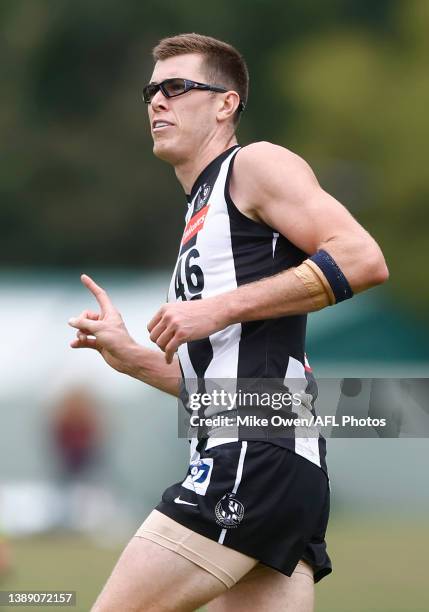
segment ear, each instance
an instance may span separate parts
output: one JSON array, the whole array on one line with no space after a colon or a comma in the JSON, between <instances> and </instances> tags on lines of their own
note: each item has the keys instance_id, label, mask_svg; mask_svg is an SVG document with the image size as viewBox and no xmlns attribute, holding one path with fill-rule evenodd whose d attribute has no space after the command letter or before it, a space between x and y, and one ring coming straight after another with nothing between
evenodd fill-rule
<instances>
[{"instance_id":1,"label":"ear","mask_svg":"<svg viewBox=\"0 0 429 612\"><path fill-rule=\"evenodd\" d=\"M221 122L231 119L234 115L238 107L240 102L240 98L237 92L232 90L222 94L217 94L219 97L219 103L217 115L217 120Z\"/></svg>"}]
</instances>

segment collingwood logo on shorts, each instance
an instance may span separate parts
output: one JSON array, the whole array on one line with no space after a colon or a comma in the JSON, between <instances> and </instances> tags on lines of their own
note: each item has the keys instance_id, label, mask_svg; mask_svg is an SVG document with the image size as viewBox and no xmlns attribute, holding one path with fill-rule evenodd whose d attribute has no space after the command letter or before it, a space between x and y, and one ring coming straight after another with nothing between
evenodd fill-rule
<instances>
[{"instance_id":1,"label":"collingwood logo on shorts","mask_svg":"<svg viewBox=\"0 0 429 612\"><path fill-rule=\"evenodd\" d=\"M219 500L215 507L216 523L225 528L234 528L238 526L242 520L244 515L244 505L237 499L233 493L227 493Z\"/></svg>"}]
</instances>

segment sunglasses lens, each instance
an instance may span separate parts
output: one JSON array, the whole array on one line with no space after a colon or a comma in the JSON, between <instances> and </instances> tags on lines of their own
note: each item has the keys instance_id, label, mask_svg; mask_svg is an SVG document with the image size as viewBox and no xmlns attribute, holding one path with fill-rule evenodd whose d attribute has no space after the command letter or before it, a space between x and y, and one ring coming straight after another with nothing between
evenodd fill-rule
<instances>
[{"instance_id":1,"label":"sunglasses lens","mask_svg":"<svg viewBox=\"0 0 429 612\"><path fill-rule=\"evenodd\" d=\"M159 85L151 84L147 84L143 89L143 98L145 103L148 104L152 101L152 99L156 93L159 89Z\"/></svg>"},{"instance_id":2,"label":"sunglasses lens","mask_svg":"<svg viewBox=\"0 0 429 612\"><path fill-rule=\"evenodd\" d=\"M169 97L173 97L185 93L186 89L186 84L184 79L177 78L171 79L166 80L163 84L163 88L166 92Z\"/></svg>"},{"instance_id":3,"label":"sunglasses lens","mask_svg":"<svg viewBox=\"0 0 429 612\"><path fill-rule=\"evenodd\" d=\"M153 98L157 92L161 89L162 93L167 97L174 97L182 94L188 91L189 87L187 87L186 80L179 78L174 78L172 79L168 79L158 84L150 83L143 88L143 98L145 103L147 104L151 103Z\"/></svg>"}]
</instances>

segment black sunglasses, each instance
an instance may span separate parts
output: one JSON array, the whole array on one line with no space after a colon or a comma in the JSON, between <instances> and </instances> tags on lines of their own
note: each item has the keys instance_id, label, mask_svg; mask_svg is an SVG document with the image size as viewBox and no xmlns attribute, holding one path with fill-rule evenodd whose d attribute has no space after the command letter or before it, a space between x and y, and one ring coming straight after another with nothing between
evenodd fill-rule
<instances>
[{"instance_id":1,"label":"black sunglasses","mask_svg":"<svg viewBox=\"0 0 429 612\"><path fill-rule=\"evenodd\" d=\"M150 103L157 92L160 90L165 97L169 98L178 96L195 89L224 93L228 91L228 90L222 87L214 86L182 78L170 78L158 83L150 83L143 88L143 99L146 104ZM238 109L240 111L244 111L244 104L240 101Z\"/></svg>"}]
</instances>

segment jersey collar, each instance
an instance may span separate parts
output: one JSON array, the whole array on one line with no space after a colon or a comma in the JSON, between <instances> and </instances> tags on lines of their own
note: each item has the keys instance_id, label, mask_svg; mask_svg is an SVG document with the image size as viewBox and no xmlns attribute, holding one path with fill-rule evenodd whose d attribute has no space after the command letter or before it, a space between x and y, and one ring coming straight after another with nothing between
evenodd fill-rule
<instances>
[{"instance_id":1,"label":"jersey collar","mask_svg":"<svg viewBox=\"0 0 429 612\"><path fill-rule=\"evenodd\" d=\"M206 182L207 177L212 173L213 167L217 164L221 164L228 156L235 149L241 147L238 144L231 147L223 152L218 156L211 161L202 171L194 183L190 194L186 194L188 208L191 204L198 190L203 183Z\"/></svg>"}]
</instances>

